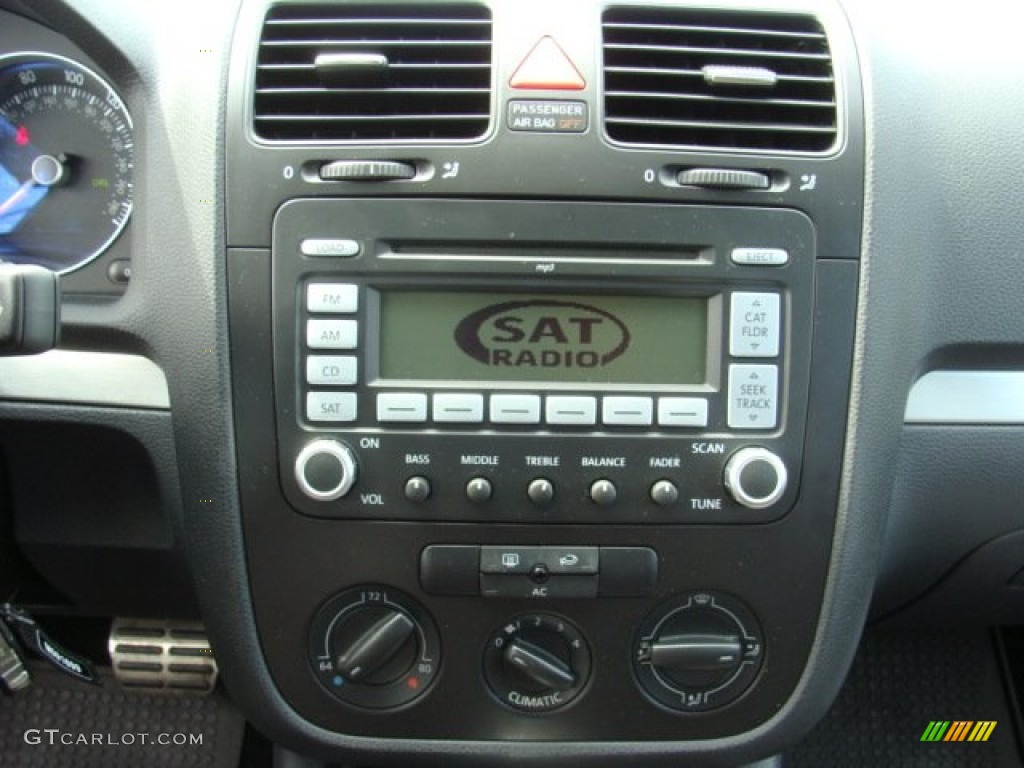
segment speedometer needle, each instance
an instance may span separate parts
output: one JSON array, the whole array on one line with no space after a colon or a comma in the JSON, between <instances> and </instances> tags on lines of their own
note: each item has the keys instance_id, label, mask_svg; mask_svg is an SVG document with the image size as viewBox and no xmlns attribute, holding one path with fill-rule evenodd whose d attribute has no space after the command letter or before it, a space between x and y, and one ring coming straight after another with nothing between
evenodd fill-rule
<instances>
[{"instance_id":1,"label":"speedometer needle","mask_svg":"<svg viewBox=\"0 0 1024 768\"><path fill-rule=\"evenodd\" d=\"M35 187L37 183L33 178L24 183L17 189L5 200L0 205L0 216L2 216L15 207L20 202L27 197L30 191Z\"/></svg>"}]
</instances>

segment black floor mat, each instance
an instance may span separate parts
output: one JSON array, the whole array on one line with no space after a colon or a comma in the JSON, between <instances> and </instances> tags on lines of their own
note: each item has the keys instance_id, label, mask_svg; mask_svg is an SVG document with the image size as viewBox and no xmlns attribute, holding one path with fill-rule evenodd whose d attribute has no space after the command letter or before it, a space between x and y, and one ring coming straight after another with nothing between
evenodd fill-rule
<instances>
[{"instance_id":1,"label":"black floor mat","mask_svg":"<svg viewBox=\"0 0 1024 768\"><path fill-rule=\"evenodd\" d=\"M1022 763L992 638L985 630L957 631L931 629L924 631L871 630L866 634L847 681L831 711L801 745L785 755L784 768L858 767L929 768L1018 768ZM920 741L931 721L997 721L987 742Z\"/></svg>"},{"instance_id":2,"label":"black floor mat","mask_svg":"<svg viewBox=\"0 0 1024 768\"><path fill-rule=\"evenodd\" d=\"M215 768L238 768L244 724L243 718L221 693L206 697L132 693L124 691L108 674L102 675L102 688L80 683L47 666L32 665L34 685L15 696L0 695L0 765L12 768Z\"/></svg>"}]
</instances>

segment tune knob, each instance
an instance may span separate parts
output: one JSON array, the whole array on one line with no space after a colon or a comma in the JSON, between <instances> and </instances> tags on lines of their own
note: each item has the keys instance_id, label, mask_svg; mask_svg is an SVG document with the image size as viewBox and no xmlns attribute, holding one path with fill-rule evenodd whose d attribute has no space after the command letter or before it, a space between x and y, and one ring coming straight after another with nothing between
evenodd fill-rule
<instances>
[{"instance_id":1,"label":"tune knob","mask_svg":"<svg viewBox=\"0 0 1024 768\"><path fill-rule=\"evenodd\" d=\"M305 495L317 501L333 501L346 495L354 485L357 474L357 466L354 454L345 444L331 439L317 439L305 446L298 455L295 461L295 479Z\"/></svg>"},{"instance_id":2,"label":"tune knob","mask_svg":"<svg viewBox=\"0 0 1024 768\"><path fill-rule=\"evenodd\" d=\"M786 491L788 476L785 464L777 455L762 447L744 447L732 454L726 464L724 472L724 485L737 502L751 509L764 509L776 503Z\"/></svg>"},{"instance_id":3,"label":"tune knob","mask_svg":"<svg viewBox=\"0 0 1024 768\"><path fill-rule=\"evenodd\" d=\"M436 628L423 607L403 593L385 587L365 586L349 590L329 600L314 618L310 639L309 658L315 675L332 695L350 704L369 709L389 709L405 705L423 695L436 676L439 659L439 640Z\"/></svg>"},{"instance_id":4,"label":"tune knob","mask_svg":"<svg viewBox=\"0 0 1024 768\"><path fill-rule=\"evenodd\" d=\"M636 678L646 693L663 705L683 712L698 712L720 707L742 694L754 679L760 667L763 652L760 628L752 613L740 602L729 596L710 593L693 593L684 597L682 602L656 612L642 624L635 646L634 663Z\"/></svg>"}]
</instances>

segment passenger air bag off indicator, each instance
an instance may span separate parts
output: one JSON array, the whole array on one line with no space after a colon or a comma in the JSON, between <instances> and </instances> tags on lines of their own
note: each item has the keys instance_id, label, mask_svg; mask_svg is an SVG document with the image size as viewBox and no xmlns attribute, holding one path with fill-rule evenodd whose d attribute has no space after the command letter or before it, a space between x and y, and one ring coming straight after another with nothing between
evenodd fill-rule
<instances>
[{"instance_id":1,"label":"passenger air bag off indicator","mask_svg":"<svg viewBox=\"0 0 1024 768\"><path fill-rule=\"evenodd\" d=\"M587 86L584 78L565 52L551 36L544 36L534 46L521 62L511 77L509 83L510 88L520 90L582 90Z\"/></svg>"},{"instance_id":2,"label":"passenger air bag off indicator","mask_svg":"<svg viewBox=\"0 0 1024 768\"><path fill-rule=\"evenodd\" d=\"M553 133L582 133L587 130L589 122L588 106L586 102L577 100L517 100L509 100L507 118L509 128L514 131Z\"/></svg>"}]
</instances>

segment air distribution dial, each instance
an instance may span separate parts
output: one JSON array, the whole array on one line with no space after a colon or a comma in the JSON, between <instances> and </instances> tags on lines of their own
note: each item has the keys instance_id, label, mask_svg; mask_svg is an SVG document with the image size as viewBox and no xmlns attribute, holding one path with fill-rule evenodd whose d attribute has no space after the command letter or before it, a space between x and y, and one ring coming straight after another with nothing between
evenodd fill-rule
<instances>
[{"instance_id":1,"label":"air distribution dial","mask_svg":"<svg viewBox=\"0 0 1024 768\"><path fill-rule=\"evenodd\" d=\"M580 631L564 618L545 614L529 614L515 618L493 634L485 650L484 669L487 682L495 696L506 705L524 711L543 713L564 707L579 695L589 679L591 660L589 648Z\"/></svg>"},{"instance_id":2,"label":"air distribution dial","mask_svg":"<svg viewBox=\"0 0 1024 768\"><path fill-rule=\"evenodd\" d=\"M405 705L425 694L436 676L440 659L440 645L437 629L424 608L407 595L386 587L371 585L353 588L332 598L321 608L313 622L309 646L309 658L314 672L321 683L332 695L352 705L369 709L390 709Z\"/></svg>"},{"instance_id":3,"label":"air distribution dial","mask_svg":"<svg viewBox=\"0 0 1024 768\"><path fill-rule=\"evenodd\" d=\"M718 593L694 592L652 614L641 626L634 645L634 671L640 687L657 702L668 708L683 712L702 712L720 707L739 697L753 682L761 666L764 650L761 630L752 612L736 598Z\"/></svg>"}]
</instances>

